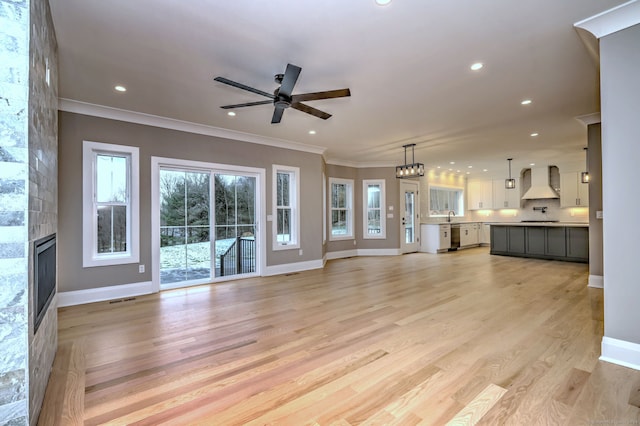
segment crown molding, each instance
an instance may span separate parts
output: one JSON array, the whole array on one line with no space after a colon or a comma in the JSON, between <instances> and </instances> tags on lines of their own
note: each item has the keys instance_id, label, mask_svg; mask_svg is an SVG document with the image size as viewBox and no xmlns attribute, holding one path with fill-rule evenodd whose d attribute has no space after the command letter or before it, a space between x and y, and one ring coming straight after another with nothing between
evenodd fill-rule
<instances>
[{"instance_id":1,"label":"crown molding","mask_svg":"<svg viewBox=\"0 0 640 426\"><path fill-rule=\"evenodd\" d=\"M62 111L116 120L162 128L240 141L316 154L323 155L327 148L318 146L299 143L280 139L272 138L201 124L154 115L116 108L63 98L58 99L58 109Z\"/></svg>"},{"instance_id":2,"label":"crown molding","mask_svg":"<svg viewBox=\"0 0 640 426\"><path fill-rule=\"evenodd\" d=\"M598 112L596 113L588 114L575 117L575 119L579 121L587 126L594 124L601 123L601 114L602 113Z\"/></svg>"},{"instance_id":3,"label":"crown molding","mask_svg":"<svg viewBox=\"0 0 640 426\"><path fill-rule=\"evenodd\" d=\"M578 22L574 24L574 27L581 28L591 33L598 39L616 32L630 27L640 23L640 1L633 0Z\"/></svg>"},{"instance_id":4,"label":"crown molding","mask_svg":"<svg viewBox=\"0 0 640 426\"><path fill-rule=\"evenodd\" d=\"M325 159L325 163L332 165L348 167L357 168L366 168L389 167L395 167L396 165L390 162L359 162L347 161L333 158L335 159Z\"/></svg>"}]
</instances>

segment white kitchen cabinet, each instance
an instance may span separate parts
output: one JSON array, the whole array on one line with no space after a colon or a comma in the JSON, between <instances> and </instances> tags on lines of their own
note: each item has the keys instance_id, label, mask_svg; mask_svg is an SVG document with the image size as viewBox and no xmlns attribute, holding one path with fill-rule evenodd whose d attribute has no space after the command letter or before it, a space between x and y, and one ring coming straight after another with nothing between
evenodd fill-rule
<instances>
[{"instance_id":1,"label":"white kitchen cabinet","mask_svg":"<svg viewBox=\"0 0 640 426\"><path fill-rule=\"evenodd\" d=\"M493 185L492 181L488 180L486 181L472 181L468 182L467 189L468 210L493 209Z\"/></svg>"},{"instance_id":2,"label":"white kitchen cabinet","mask_svg":"<svg viewBox=\"0 0 640 426\"><path fill-rule=\"evenodd\" d=\"M479 243L482 245L490 245L491 243L491 225L487 224L480 224L479 237Z\"/></svg>"},{"instance_id":3,"label":"white kitchen cabinet","mask_svg":"<svg viewBox=\"0 0 640 426\"><path fill-rule=\"evenodd\" d=\"M520 194L519 179L515 177L516 186L512 189L505 189L505 179L493 180L493 209L515 209L520 208Z\"/></svg>"},{"instance_id":4,"label":"white kitchen cabinet","mask_svg":"<svg viewBox=\"0 0 640 426\"><path fill-rule=\"evenodd\" d=\"M420 252L437 253L447 251L451 246L451 225L447 223L445 224L421 224L421 245Z\"/></svg>"},{"instance_id":5,"label":"white kitchen cabinet","mask_svg":"<svg viewBox=\"0 0 640 426\"><path fill-rule=\"evenodd\" d=\"M460 247L465 247L477 245L479 244L479 223L466 223L460 225Z\"/></svg>"},{"instance_id":6,"label":"white kitchen cabinet","mask_svg":"<svg viewBox=\"0 0 640 426\"><path fill-rule=\"evenodd\" d=\"M588 207L588 194L589 184L581 183L581 176L579 172L569 172L560 174L560 207Z\"/></svg>"}]
</instances>

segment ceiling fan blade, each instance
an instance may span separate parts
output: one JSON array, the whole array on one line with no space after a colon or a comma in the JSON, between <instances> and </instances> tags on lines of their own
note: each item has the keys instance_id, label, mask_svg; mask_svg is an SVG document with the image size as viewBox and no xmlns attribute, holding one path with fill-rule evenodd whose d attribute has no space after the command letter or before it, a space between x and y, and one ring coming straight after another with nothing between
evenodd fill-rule
<instances>
[{"instance_id":1,"label":"ceiling fan blade","mask_svg":"<svg viewBox=\"0 0 640 426\"><path fill-rule=\"evenodd\" d=\"M275 96L274 95L245 85L243 84L232 81L223 77L215 77L214 80L234 87L238 88L267 97L274 100Z\"/></svg>"},{"instance_id":2,"label":"ceiling fan blade","mask_svg":"<svg viewBox=\"0 0 640 426\"><path fill-rule=\"evenodd\" d=\"M291 96L294 87L301 71L301 68L295 65L288 64L278 93L287 97Z\"/></svg>"},{"instance_id":3,"label":"ceiling fan blade","mask_svg":"<svg viewBox=\"0 0 640 426\"><path fill-rule=\"evenodd\" d=\"M335 98L343 97L347 97L351 96L350 91L347 87L346 89L341 89L328 91L309 93L293 95L292 98L292 102L300 102L317 100Z\"/></svg>"},{"instance_id":4,"label":"ceiling fan blade","mask_svg":"<svg viewBox=\"0 0 640 426\"><path fill-rule=\"evenodd\" d=\"M271 124L275 124L280 123L283 115L284 109L283 107L276 107L273 114Z\"/></svg>"},{"instance_id":5,"label":"ceiling fan blade","mask_svg":"<svg viewBox=\"0 0 640 426\"><path fill-rule=\"evenodd\" d=\"M298 110L309 114L325 120L331 117L331 116L332 115L322 111L304 104L300 103L292 103L291 107Z\"/></svg>"},{"instance_id":6,"label":"ceiling fan blade","mask_svg":"<svg viewBox=\"0 0 640 426\"><path fill-rule=\"evenodd\" d=\"M261 101L245 103L240 104L230 105L221 106L222 109L233 109L237 108L253 106L269 104L273 104L273 100L264 100L266 101Z\"/></svg>"}]
</instances>

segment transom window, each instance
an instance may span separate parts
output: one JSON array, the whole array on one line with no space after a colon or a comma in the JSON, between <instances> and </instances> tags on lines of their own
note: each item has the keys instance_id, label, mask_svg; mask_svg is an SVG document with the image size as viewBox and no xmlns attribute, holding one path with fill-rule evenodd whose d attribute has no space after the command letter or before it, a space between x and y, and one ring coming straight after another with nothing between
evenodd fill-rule
<instances>
[{"instance_id":1,"label":"transom window","mask_svg":"<svg viewBox=\"0 0 640 426\"><path fill-rule=\"evenodd\" d=\"M138 167L139 157L138 148L125 146L98 143L84 141L83 149L83 267L135 263L139 261L139 177Z\"/></svg>"}]
</instances>

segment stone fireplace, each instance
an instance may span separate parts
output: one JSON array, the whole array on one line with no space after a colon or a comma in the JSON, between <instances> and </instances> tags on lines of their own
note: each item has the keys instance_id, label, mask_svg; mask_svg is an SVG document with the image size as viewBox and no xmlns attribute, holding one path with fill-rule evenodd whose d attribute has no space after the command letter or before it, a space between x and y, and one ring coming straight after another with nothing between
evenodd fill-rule
<instances>
[{"instance_id":1,"label":"stone fireplace","mask_svg":"<svg viewBox=\"0 0 640 426\"><path fill-rule=\"evenodd\" d=\"M2 352L0 359L0 424L13 425L36 425L57 347L57 320L56 269L55 246L50 238L56 234L58 225L57 96L57 43L47 0L0 0L0 85L0 210L0 345ZM47 270L45 282L38 279L38 286L46 289L41 298L36 291L36 273L42 267ZM41 259L37 258L39 244L46 236Z\"/></svg>"},{"instance_id":2,"label":"stone fireplace","mask_svg":"<svg viewBox=\"0 0 640 426\"><path fill-rule=\"evenodd\" d=\"M33 288L34 302L34 309L33 313L34 317L34 334L38 331L38 327L44 318L48 308L56 292L56 234L52 234L34 242L34 284Z\"/></svg>"}]
</instances>

